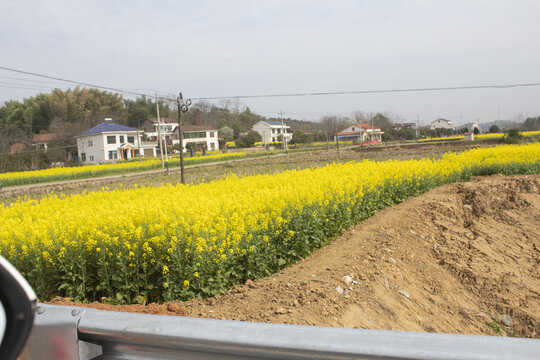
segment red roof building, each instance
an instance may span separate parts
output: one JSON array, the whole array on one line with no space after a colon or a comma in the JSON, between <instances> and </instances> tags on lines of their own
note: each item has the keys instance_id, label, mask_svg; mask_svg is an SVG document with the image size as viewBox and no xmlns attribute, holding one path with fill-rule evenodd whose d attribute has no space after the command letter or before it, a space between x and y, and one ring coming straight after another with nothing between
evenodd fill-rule
<instances>
[{"instance_id":1,"label":"red roof building","mask_svg":"<svg viewBox=\"0 0 540 360\"><path fill-rule=\"evenodd\" d=\"M383 132L378 128L376 128L369 124L365 123L356 123L344 129L336 134L337 138L340 140L348 141L352 140L355 144L376 144L382 142L382 136Z\"/></svg>"}]
</instances>

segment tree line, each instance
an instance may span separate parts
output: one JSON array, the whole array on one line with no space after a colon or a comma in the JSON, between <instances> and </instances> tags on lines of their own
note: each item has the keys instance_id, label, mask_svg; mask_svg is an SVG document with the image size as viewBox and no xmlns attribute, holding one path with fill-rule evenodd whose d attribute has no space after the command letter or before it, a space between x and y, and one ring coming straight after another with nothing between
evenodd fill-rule
<instances>
[{"instance_id":1,"label":"tree line","mask_svg":"<svg viewBox=\"0 0 540 360\"><path fill-rule=\"evenodd\" d=\"M112 118L114 122L136 128L148 117L157 117L155 98L141 96L135 99L124 99L122 95L90 88L76 87L65 91L57 89L18 101L14 100L6 101L0 108L0 172L45 168L56 162L69 163L77 150L74 136L99 124L106 118ZM188 112L182 115L183 124L210 125L217 129L221 143L236 140L240 146L252 145L257 139L256 134L250 134L253 125L262 120L282 120L278 117L268 118L254 112L238 100L222 100L216 104L205 101L194 103ZM397 128L393 125L405 121L399 115L388 113L376 113L357 111L346 117L331 115L322 117L319 122L301 121L289 117L282 119L293 130L293 142L300 143L332 140L335 133L355 123L366 123L383 130L383 141L410 140L417 138L416 129L412 127ZM33 135L52 132L58 136L50 142L48 151L40 151L31 147ZM158 102L160 117L177 118L176 101L160 100ZM540 117L526 119L520 130L540 130ZM420 137L433 136L433 131L421 127L418 131ZM18 152L11 155L12 146L17 143L22 144Z\"/></svg>"},{"instance_id":2,"label":"tree line","mask_svg":"<svg viewBox=\"0 0 540 360\"><path fill-rule=\"evenodd\" d=\"M0 108L0 172L46 168L55 163L70 163L77 150L74 136L103 122L105 118L112 118L113 122L136 128L146 119L157 117L156 102L154 98L142 96L135 99L124 99L122 95L102 90L80 87L63 91L59 89L33 96L20 101L14 100L6 101ZM211 125L217 129L225 129L219 133L229 134L226 129L230 129L230 136L223 140L239 139L241 134L247 133L255 123L266 118L251 111L249 107L243 105L238 101L233 102L226 100L216 104L203 101L194 104L187 113L182 114L183 124L200 125ZM50 141L46 152L32 147L32 140L35 134L51 133L56 134L56 138ZM177 118L176 101L158 100L160 117ZM318 125L314 123L286 118L286 122L310 132ZM13 144L20 145L16 153L11 154Z\"/></svg>"}]
</instances>

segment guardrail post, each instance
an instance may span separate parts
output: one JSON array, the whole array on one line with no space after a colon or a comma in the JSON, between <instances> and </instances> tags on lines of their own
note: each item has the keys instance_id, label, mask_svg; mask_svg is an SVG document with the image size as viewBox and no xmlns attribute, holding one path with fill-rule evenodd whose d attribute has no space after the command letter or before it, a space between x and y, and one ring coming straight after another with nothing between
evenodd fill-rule
<instances>
[{"instance_id":1,"label":"guardrail post","mask_svg":"<svg viewBox=\"0 0 540 360\"><path fill-rule=\"evenodd\" d=\"M36 359L45 360L90 360L102 354L102 349L100 345L89 343L78 339L78 324L80 319L87 310L81 307L54 306L39 304L36 310L33 327L29 337L19 359L24 360Z\"/></svg>"}]
</instances>

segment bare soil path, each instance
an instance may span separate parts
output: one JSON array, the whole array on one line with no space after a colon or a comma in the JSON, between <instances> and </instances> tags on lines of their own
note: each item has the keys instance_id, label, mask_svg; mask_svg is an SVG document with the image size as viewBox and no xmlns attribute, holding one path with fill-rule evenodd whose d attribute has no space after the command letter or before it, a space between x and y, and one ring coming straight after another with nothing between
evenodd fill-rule
<instances>
[{"instance_id":1,"label":"bare soil path","mask_svg":"<svg viewBox=\"0 0 540 360\"><path fill-rule=\"evenodd\" d=\"M345 231L342 236L302 261L271 277L233 287L226 295L209 299L196 299L182 303L118 306L94 303L87 306L111 310L141 312L251 321L342 327L495 335L499 327L502 335L538 338L540 314L540 175L509 177L497 176L478 178L471 182L443 186L404 203L385 210ZM57 299L52 304L74 305L69 300Z\"/></svg>"}]
</instances>

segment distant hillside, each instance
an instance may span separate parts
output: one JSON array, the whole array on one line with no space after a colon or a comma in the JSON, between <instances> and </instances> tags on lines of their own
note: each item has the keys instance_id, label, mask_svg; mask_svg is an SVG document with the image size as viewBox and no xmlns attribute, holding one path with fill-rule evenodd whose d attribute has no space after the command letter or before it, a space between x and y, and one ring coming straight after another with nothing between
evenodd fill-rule
<instances>
[{"instance_id":1,"label":"distant hillside","mask_svg":"<svg viewBox=\"0 0 540 360\"><path fill-rule=\"evenodd\" d=\"M491 126L495 125L499 127L501 130L515 128L519 128L519 123L515 121L507 120L495 120L495 121L480 123L480 130L483 132L487 132Z\"/></svg>"}]
</instances>

